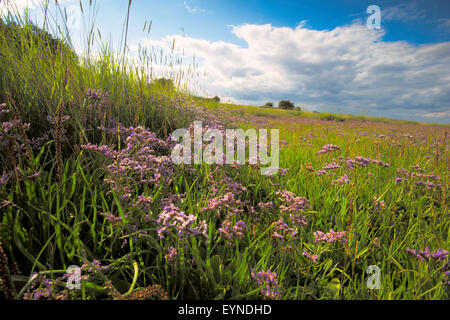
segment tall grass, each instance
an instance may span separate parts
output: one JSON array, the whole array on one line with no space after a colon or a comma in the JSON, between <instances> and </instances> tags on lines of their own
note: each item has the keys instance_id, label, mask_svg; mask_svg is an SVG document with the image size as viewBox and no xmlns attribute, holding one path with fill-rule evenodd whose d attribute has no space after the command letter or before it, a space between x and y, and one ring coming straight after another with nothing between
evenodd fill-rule
<instances>
[{"instance_id":1,"label":"tall grass","mask_svg":"<svg viewBox=\"0 0 450 320\"><path fill-rule=\"evenodd\" d=\"M264 299L263 291L252 277L252 270L277 272L279 299L448 299L448 286L443 282L442 261L422 261L408 255L405 248L426 249L449 248L448 187L448 149L447 128L395 122L358 121L351 118L336 122L305 113L227 105L189 95L183 79L191 78L177 62L176 56L169 54L170 63L160 56L141 47L138 59L128 59L126 46L127 14L122 46L114 50L112 43L97 43L93 24L85 26L86 55L78 56L71 51L67 25L62 22L53 29L55 39L38 37L30 19L10 16L5 19L0 36L0 100L9 111L0 113L1 121L14 121L14 131L2 131L0 157L0 194L0 225L3 294L6 298L135 299L139 298L204 299ZM150 131L163 140L148 139L161 144L175 128L188 127L193 119L210 120L224 116L243 127L278 127L286 144L280 151L280 164L289 171L270 177L261 176L259 170L251 166L233 167L198 165L171 168L166 160L159 165L174 172L157 183L140 181L138 176L113 170L127 161L124 157L110 157L85 147L90 143L107 147L143 165L140 155L164 161L167 151L156 149L150 157L142 145L128 151L130 132L141 126L149 130L133 137L139 139ZM201 220L206 222L208 241L197 235L181 239L176 231L159 238L157 221L164 210L164 201L196 219L191 228L199 228ZM309 224L296 230L298 236L279 239L274 236L280 218L289 221L278 191L289 191L308 200L312 207L296 214L305 215ZM349 169L343 165L320 176L316 173L325 165L357 156L368 157L390 163L390 168L374 165ZM419 170L409 168L416 165L439 178L440 187L427 188L414 183L416 178L401 182L395 180L403 175L396 169ZM66 271L69 265L84 265L81 290L64 290ZM314 241L314 231L346 231L347 242L323 243ZM381 289L368 290L366 268L374 264L381 268ZM241 221L246 225L243 235L228 239L223 231L227 221L233 225ZM235 198L216 213L204 209L223 198L231 189ZM317 155L324 144L337 144L341 149L333 153ZM170 70L163 75L152 73L158 61ZM304 250L319 257L316 264L303 255ZM342 185L332 182L347 174L350 182ZM91 9L83 7L84 12L96 12L95 2ZM55 17L44 18L46 28ZM109 268L98 267L96 259ZM377 208L378 201L384 201L386 205ZM51 280L52 292L44 279ZM208 106L209 114L198 106ZM88 22L96 18L88 13ZM170 82L157 79L170 78Z\"/></svg>"}]
</instances>

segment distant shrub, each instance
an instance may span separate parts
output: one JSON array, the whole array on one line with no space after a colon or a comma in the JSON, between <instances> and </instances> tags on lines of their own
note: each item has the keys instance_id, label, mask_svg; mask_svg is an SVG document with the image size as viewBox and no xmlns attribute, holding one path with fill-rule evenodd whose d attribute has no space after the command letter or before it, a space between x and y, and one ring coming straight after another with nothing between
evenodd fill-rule
<instances>
[{"instance_id":1,"label":"distant shrub","mask_svg":"<svg viewBox=\"0 0 450 320\"><path fill-rule=\"evenodd\" d=\"M273 108L274 107L273 102L267 102L266 104L261 107L265 108Z\"/></svg>"},{"instance_id":2,"label":"distant shrub","mask_svg":"<svg viewBox=\"0 0 450 320\"><path fill-rule=\"evenodd\" d=\"M220 102L220 98L217 96L216 96L212 98L212 100L219 103Z\"/></svg>"},{"instance_id":3,"label":"distant shrub","mask_svg":"<svg viewBox=\"0 0 450 320\"><path fill-rule=\"evenodd\" d=\"M320 119L328 121L335 121L344 122L345 120L345 118L337 116L338 115L330 114L321 114L320 117Z\"/></svg>"},{"instance_id":4,"label":"distant shrub","mask_svg":"<svg viewBox=\"0 0 450 320\"><path fill-rule=\"evenodd\" d=\"M174 88L174 85L172 80L167 78L160 78L156 80L156 83L160 86L164 88L166 88L170 89Z\"/></svg>"},{"instance_id":5,"label":"distant shrub","mask_svg":"<svg viewBox=\"0 0 450 320\"><path fill-rule=\"evenodd\" d=\"M295 108L296 111L301 112L302 111L301 107L297 106Z\"/></svg>"},{"instance_id":6,"label":"distant shrub","mask_svg":"<svg viewBox=\"0 0 450 320\"><path fill-rule=\"evenodd\" d=\"M280 109L289 110L293 110L295 107L293 103L291 101L287 100L283 100L279 102L279 107Z\"/></svg>"}]
</instances>

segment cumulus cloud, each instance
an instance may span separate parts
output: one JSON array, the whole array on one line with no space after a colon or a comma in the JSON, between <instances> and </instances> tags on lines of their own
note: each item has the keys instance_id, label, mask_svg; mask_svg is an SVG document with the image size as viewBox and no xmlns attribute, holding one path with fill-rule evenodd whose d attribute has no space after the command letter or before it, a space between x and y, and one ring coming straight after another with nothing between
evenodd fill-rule
<instances>
[{"instance_id":1,"label":"cumulus cloud","mask_svg":"<svg viewBox=\"0 0 450 320\"><path fill-rule=\"evenodd\" d=\"M160 40L144 39L141 45L161 47L167 49L171 48L174 37L178 48L182 48L186 54L194 55L200 59L200 70L207 73L203 80L204 89L213 95L220 94L232 97L238 100L258 103L268 99L276 100L288 98L302 105L326 108L333 106L344 112L357 112L361 108L368 109L371 114L389 116L390 112L409 117L417 113L444 112L450 109L450 42L414 46L404 41L388 42L382 41L384 30L369 30L359 22L329 30L316 30L305 27L305 23L300 23L296 28L276 27L269 25L242 25L233 27L232 32L239 38L245 41L247 45L243 46L223 41L213 41L175 35L166 37Z\"/></svg>"},{"instance_id":2,"label":"cumulus cloud","mask_svg":"<svg viewBox=\"0 0 450 320\"><path fill-rule=\"evenodd\" d=\"M191 13L202 13L206 12L206 10L201 8L196 7L192 7L188 5L189 4L185 1L184 0L183 5L188 12Z\"/></svg>"},{"instance_id":3,"label":"cumulus cloud","mask_svg":"<svg viewBox=\"0 0 450 320\"><path fill-rule=\"evenodd\" d=\"M411 2L403 3L395 6L387 7L382 11L382 20L389 21L397 20L404 22L418 20L422 20L426 18L426 14L423 10L419 8L417 1L413 1Z\"/></svg>"},{"instance_id":4,"label":"cumulus cloud","mask_svg":"<svg viewBox=\"0 0 450 320\"><path fill-rule=\"evenodd\" d=\"M27 9L33 9L39 5L39 1L37 0L1 0L0 3L0 13L2 14L6 14L9 12L17 14L21 14Z\"/></svg>"}]
</instances>

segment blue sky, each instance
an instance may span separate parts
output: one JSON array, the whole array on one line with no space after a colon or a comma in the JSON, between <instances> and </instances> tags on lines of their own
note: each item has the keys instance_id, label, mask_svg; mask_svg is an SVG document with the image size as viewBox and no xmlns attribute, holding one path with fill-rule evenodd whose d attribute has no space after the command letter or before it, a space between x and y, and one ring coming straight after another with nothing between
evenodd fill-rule
<instances>
[{"instance_id":1,"label":"blue sky","mask_svg":"<svg viewBox=\"0 0 450 320\"><path fill-rule=\"evenodd\" d=\"M175 37L177 49L184 49L187 56L194 55L199 59L199 70L209 74L199 81L204 93L211 96L218 95L225 100L253 104L289 99L306 109L383 116L405 119L450 123L450 1L424 0L407 1L357 0L326 1L220 0L174 0L156 1L134 0L131 7L129 36L130 54L136 53L137 45L169 49ZM115 43L119 43L128 4L127 0L98 0L97 26L104 37L109 36ZM367 30L366 21L370 14L365 12L369 5L378 5L381 10L381 30ZM18 6L31 8L30 13L39 19L38 0L15 0ZM63 6L75 8L79 0L60 0ZM150 35L142 32L145 21L153 21ZM86 11L88 1L82 0Z\"/></svg>"}]
</instances>

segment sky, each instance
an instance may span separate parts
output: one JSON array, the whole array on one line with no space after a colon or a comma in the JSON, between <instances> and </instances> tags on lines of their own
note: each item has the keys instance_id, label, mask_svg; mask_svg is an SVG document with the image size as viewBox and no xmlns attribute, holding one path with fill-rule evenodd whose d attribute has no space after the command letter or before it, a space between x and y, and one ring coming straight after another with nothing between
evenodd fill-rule
<instances>
[{"instance_id":1,"label":"sky","mask_svg":"<svg viewBox=\"0 0 450 320\"><path fill-rule=\"evenodd\" d=\"M306 110L312 111L360 114L430 122L450 123L450 0L414 0L410 1L358 0L322 1L312 0L295 1L279 0L186 0L133 0L131 5L127 43L129 56L137 56L140 48L154 48L170 52L175 38L175 51L183 54L187 62L195 55L199 75L194 90L206 96L219 96L224 101L256 105L288 99ZM96 0L96 25L103 37L119 45L121 39L128 6L128 0ZM81 32L79 0L59 0L61 6L67 8L73 39ZM22 11L28 8L30 16L38 21L42 15L38 0L14 0L17 10ZM369 28L366 21L373 22L373 11L367 12L370 5L376 5L380 10L380 28ZM89 11L89 0L82 0L85 22ZM143 27L152 21L150 32L143 32ZM0 11L4 11L7 4L2 0Z\"/></svg>"}]
</instances>

